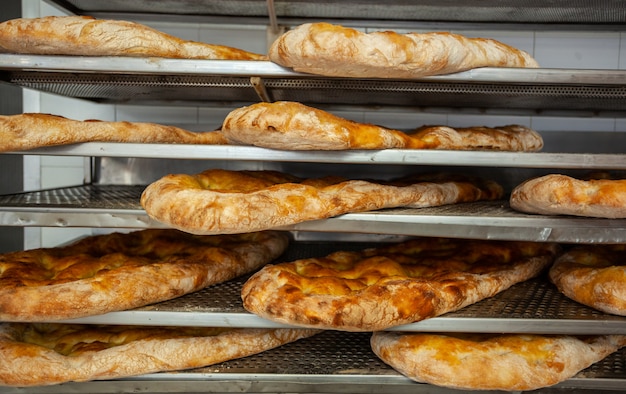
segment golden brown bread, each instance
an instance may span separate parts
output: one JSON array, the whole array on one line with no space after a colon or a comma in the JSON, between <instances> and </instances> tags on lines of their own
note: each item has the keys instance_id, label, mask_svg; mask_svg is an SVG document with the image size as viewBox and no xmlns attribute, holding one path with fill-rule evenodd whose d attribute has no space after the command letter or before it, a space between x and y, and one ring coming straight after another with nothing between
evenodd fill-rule
<instances>
[{"instance_id":1,"label":"golden brown bread","mask_svg":"<svg viewBox=\"0 0 626 394\"><path fill-rule=\"evenodd\" d=\"M231 143L254 145L268 148L288 150L334 150L357 149L439 149L464 150L539 151L543 145L542 137L534 130L518 125L512 125L493 128L483 127L454 128L443 126L425 126L408 133L371 124L360 123L348 120L318 109L295 102L280 101L272 103L258 103L231 111L224 120L221 130L223 134Z\"/></svg>"},{"instance_id":2,"label":"golden brown bread","mask_svg":"<svg viewBox=\"0 0 626 394\"><path fill-rule=\"evenodd\" d=\"M351 331L375 331L423 320L457 310L503 291L514 284L535 277L552 263L559 250L557 245L548 243L504 242L435 238L421 238L354 252L340 251L327 256L265 266L246 281L241 291L244 307L251 312L272 321L304 327Z\"/></svg>"},{"instance_id":3,"label":"golden brown bread","mask_svg":"<svg viewBox=\"0 0 626 394\"><path fill-rule=\"evenodd\" d=\"M183 231L198 234L240 233L281 227L311 220L323 219L351 212L360 212L402 206L417 208L481 200L500 199L503 193L501 186L491 181L457 175L426 174L406 177L389 182L360 180L331 177L305 179L284 173L272 171L235 171L212 169L195 175L179 174L168 175L148 185L141 197L141 204L151 218Z\"/></svg>"},{"instance_id":4,"label":"golden brown bread","mask_svg":"<svg viewBox=\"0 0 626 394\"><path fill-rule=\"evenodd\" d=\"M561 292L570 298L580 303L604 312L619 315L626 316L626 244L616 244L614 245L581 245L568 251L559 257L551 268L549 274L551 280Z\"/></svg>"},{"instance_id":5,"label":"golden brown bread","mask_svg":"<svg viewBox=\"0 0 626 394\"><path fill-rule=\"evenodd\" d=\"M102 20L87 16L48 16L39 18L18 18L0 23L0 52L51 55L111 56L157 57L168 58L227 60L265 60L266 56L226 46L183 40L135 22L116 20Z\"/></svg>"},{"instance_id":6,"label":"golden brown bread","mask_svg":"<svg viewBox=\"0 0 626 394\"><path fill-rule=\"evenodd\" d=\"M24 387L50 385L73 381L84 381L121 378L135 375L202 367L259 353L316 334L317 330L291 329L221 328L201 327L111 326L97 325L2 323L0 327L0 385Z\"/></svg>"},{"instance_id":7,"label":"golden brown bread","mask_svg":"<svg viewBox=\"0 0 626 394\"><path fill-rule=\"evenodd\" d=\"M626 218L626 179L595 179L583 180L560 174L552 174L530 179L517 186L512 192L510 198L510 204L512 208L523 212L550 215L569 215L605 218Z\"/></svg>"},{"instance_id":8,"label":"golden brown bread","mask_svg":"<svg viewBox=\"0 0 626 394\"><path fill-rule=\"evenodd\" d=\"M277 232L254 233L226 236L195 236L170 229L150 229L126 234L117 233L88 237L65 247L37 249L0 254L0 320L28 322L49 321L82 317L129 309L174 298L203 288L211 284L219 283L250 272L278 257L287 247L288 239L285 234Z\"/></svg>"},{"instance_id":9,"label":"golden brown bread","mask_svg":"<svg viewBox=\"0 0 626 394\"><path fill-rule=\"evenodd\" d=\"M151 123L129 122L120 121L116 122L94 120L78 121L55 115L32 113L4 116L0 114L0 152L32 149L42 147L87 142L159 143L200 144L227 144L226 138L218 131L202 132L192 132L176 127Z\"/></svg>"},{"instance_id":10,"label":"golden brown bread","mask_svg":"<svg viewBox=\"0 0 626 394\"><path fill-rule=\"evenodd\" d=\"M524 334L440 334L418 333L376 332L371 337L372 349L382 360L404 375L416 381L462 390L493 390L516 391L534 390L554 385L572 377L582 370L599 361L626 345L626 335L585 336L581 337L561 335L557 336Z\"/></svg>"},{"instance_id":11,"label":"golden brown bread","mask_svg":"<svg viewBox=\"0 0 626 394\"><path fill-rule=\"evenodd\" d=\"M410 79L433 75L453 73L480 67L538 67L537 62L527 53L492 39L476 38L469 38L456 34L442 32L401 34L391 31L364 33L354 29L327 23L306 23L286 32L273 43L268 54L270 60L280 65L292 68L296 71L328 76L367 78L387 78Z\"/></svg>"}]
</instances>

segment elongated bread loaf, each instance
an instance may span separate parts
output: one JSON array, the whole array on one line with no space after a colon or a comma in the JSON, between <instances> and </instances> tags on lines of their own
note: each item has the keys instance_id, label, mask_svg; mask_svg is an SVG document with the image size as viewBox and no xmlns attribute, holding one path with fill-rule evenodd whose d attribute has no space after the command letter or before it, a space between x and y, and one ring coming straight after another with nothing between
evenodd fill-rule
<instances>
[{"instance_id":1,"label":"elongated bread loaf","mask_svg":"<svg viewBox=\"0 0 626 394\"><path fill-rule=\"evenodd\" d=\"M402 34L390 31L367 33L341 26L324 23L309 23L301 25L279 37L270 48L268 56L270 60L280 65L292 68L296 71L328 76L367 78L416 78L433 75L454 73L480 67L538 67L537 62L527 53L492 39L478 38L468 38L461 35L444 32Z\"/></svg>"},{"instance_id":2,"label":"elongated bread loaf","mask_svg":"<svg viewBox=\"0 0 626 394\"><path fill-rule=\"evenodd\" d=\"M444 126L423 126L409 133L376 125L356 122L296 102L280 101L272 103L258 103L233 110L225 119L221 130L225 138L232 143L254 145L268 148L290 150L335 150L358 149L438 149L463 150L539 151L543 146L543 139L535 130L519 125L508 125L491 128L482 126L455 128Z\"/></svg>"},{"instance_id":3,"label":"elongated bread loaf","mask_svg":"<svg viewBox=\"0 0 626 394\"><path fill-rule=\"evenodd\" d=\"M128 21L96 19L88 16L48 16L40 18L22 18L10 20L0 24L0 51L16 53L51 55L111 56L161 57L166 58L230 60L265 60L266 56L226 46L184 40L135 22Z\"/></svg>"},{"instance_id":4,"label":"elongated bread loaf","mask_svg":"<svg viewBox=\"0 0 626 394\"><path fill-rule=\"evenodd\" d=\"M54 115L33 113L5 116L0 115L0 151L24 150L42 147L87 142L161 143L208 144L227 144L226 140L219 131L199 132L193 132L176 127L151 123L130 122L120 121L115 122L94 120L80 121Z\"/></svg>"}]
</instances>

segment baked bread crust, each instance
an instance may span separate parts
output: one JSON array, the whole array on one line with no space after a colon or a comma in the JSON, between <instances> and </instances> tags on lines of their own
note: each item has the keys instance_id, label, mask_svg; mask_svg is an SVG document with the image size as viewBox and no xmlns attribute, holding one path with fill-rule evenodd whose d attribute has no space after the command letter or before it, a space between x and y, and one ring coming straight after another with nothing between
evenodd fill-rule
<instances>
[{"instance_id":1,"label":"baked bread crust","mask_svg":"<svg viewBox=\"0 0 626 394\"><path fill-rule=\"evenodd\" d=\"M0 255L0 320L28 322L49 321L82 317L129 309L174 298L253 271L281 255L289 243L285 233L267 232L228 236L201 237L167 229L149 229L126 234L118 233L89 237L65 247L36 249L9 253Z\"/></svg>"},{"instance_id":2,"label":"baked bread crust","mask_svg":"<svg viewBox=\"0 0 626 394\"><path fill-rule=\"evenodd\" d=\"M32 149L42 147L87 142L159 143L198 144L227 144L226 138L218 131L202 132L192 132L177 127L148 123L118 121L114 122L94 120L78 121L55 115L34 113L4 116L0 114L0 152Z\"/></svg>"},{"instance_id":3,"label":"baked bread crust","mask_svg":"<svg viewBox=\"0 0 626 394\"><path fill-rule=\"evenodd\" d=\"M551 174L541 177L530 179L517 186L512 192L510 198L510 204L512 208L522 212L549 215L568 215L605 218L626 218L626 179L597 179L583 180L560 174Z\"/></svg>"},{"instance_id":4,"label":"baked bread crust","mask_svg":"<svg viewBox=\"0 0 626 394\"><path fill-rule=\"evenodd\" d=\"M456 34L442 32L401 34L391 31L364 33L354 29L327 23L306 23L282 34L271 46L268 55L271 61L299 72L338 77L412 79L433 75L454 73L480 67L538 67L537 62L527 53L492 39L476 38L469 38Z\"/></svg>"},{"instance_id":5,"label":"baked bread crust","mask_svg":"<svg viewBox=\"0 0 626 394\"><path fill-rule=\"evenodd\" d=\"M549 271L550 279L563 294L580 303L607 313L626 316L626 245L622 244L614 245L585 245L576 247L568 251L559 257Z\"/></svg>"},{"instance_id":6,"label":"baked bread crust","mask_svg":"<svg viewBox=\"0 0 626 394\"><path fill-rule=\"evenodd\" d=\"M507 391L532 390L554 385L574 376L580 371L601 360L626 345L626 335L587 336L583 337L569 336L546 336L527 334L446 334L381 332L374 332L371 338L372 349L376 355L399 372L413 380L456 389L473 390L503 390Z\"/></svg>"},{"instance_id":7,"label":"baked bread crust","mask_svg":"<svg viewBox=\"0 0 626 394\"><path fill-rule=\"evenodd\" d=\"M316 330L297 329L209 328L202 327L110 326L39 323L34 324L20 323L2 323L0 327L0 355L3 361L0 365L0 384L11 386L42 386L74 381L84 381L119 378L142 374L202 367L259 353L316 334Z\"/></svg>"},{"instance_id":8,"label":"baked bread crust","mask_svg":"<svg viewBox=\"0 0 626 394\"><path fill-rule=\"evenodd\" d=\"M375 331L423 320L457 310L503 291L514 284L534 277L550 265L559 249L557 245L545 243L505 242L435 238L421 238L397 244L355 252L336 252L323 258L313 258L266 266L251 276L242 287L243 306L250 312L273 321L304 327L350 331Z\"/></svg>"},{"instance_id":9,"label":"baked bread crust","mask_svg":"<svg viewBox=\"0 0 626 394\"><path fill-rule=\"evenodd\" d=\"M240 233L281 227L307 221L327 218L350 212L361 212L393 207L425 207L481 200L500 199L503 193L501 186L491 181L462 176L430 175L407 177L390 182L357 180L349 180L339 177L331 177L306 179L275 171L235 171L212 169L195 175L179 174L170 174L150 184L141 195L141 203L150 217L171 227L195 234Z\"/></svg>"},{"instance_id":10,"label":"baked bread crust","mask_svg":"<svg viewBox=\"0 0 626 394\"><path fill-rule=\"evenodd\" d=\"M537 132L521 125L511 125L492 128L484 127L453 128L444 126L425 126L408 133L376 125L354 122L296 102L279 101L272 103L258 103L231 111L224 120L221 130L224 135L231 143L253 145L274 149L293 150L336 150L359 149L430 149L475 150L539 151L543 146L543 140Z\"/></svg>"},{"instance_id":11,"label":"baked bread crust","mask_svg":"<svg viewBox=\"0 0 626 394\"><path fill-rule=\"evenodd\" d=\"M0 52L49 55L110 56L151 57L191 59L230 60L267 60L266 56L227 46L184 40L135 22L127 21L98 19L88 16L47 16L39 18L19 18L0 23Z\"/></svg>"}]
</instances>

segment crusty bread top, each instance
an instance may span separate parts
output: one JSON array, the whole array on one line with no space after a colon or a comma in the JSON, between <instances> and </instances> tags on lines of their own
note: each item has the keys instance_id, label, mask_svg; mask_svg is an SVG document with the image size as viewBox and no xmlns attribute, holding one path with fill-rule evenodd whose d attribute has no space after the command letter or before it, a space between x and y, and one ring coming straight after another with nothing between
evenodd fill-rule
<instances>
[{"instance_id":1,"label":"crusty bread top","mask_svg":"<svg viewBox=\"0 0 626 394\"><path fill-rule=\"evenodd\" d=\"M102 20L87 16L49 16L40 18L18 18L0 23L0 51L16 53L54 55L109 56L161 57L166 58L228 60L265 60L266 56L226 46L184 40L135 22L114 20Z\"/></svg>"},{"instance_id":2,"label":"crusty bread top","mask_svg":"<svg viewBox=\"0 0 626 394\"><path fill-rule=\"evenodd\" d=\"M424 76L453 73L480 67L538 67L538 63L527 53L492 39L478 38L469 38L456 34L442 32L401 34L391 31L364 33L354 29L327 23L307 23L285 33L272 44L268 55L270 60L280 65L292 68L296 71L328 76L371 78L418 78Z\"/></svg>"}]
</instances>

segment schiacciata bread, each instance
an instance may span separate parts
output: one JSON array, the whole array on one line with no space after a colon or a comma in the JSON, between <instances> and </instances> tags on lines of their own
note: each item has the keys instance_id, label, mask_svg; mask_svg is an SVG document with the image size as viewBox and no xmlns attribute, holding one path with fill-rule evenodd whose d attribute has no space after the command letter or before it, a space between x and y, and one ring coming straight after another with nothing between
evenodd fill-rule
<instances>
[{"instance_id":1,"label":"schiacciata bread","mask_svg":"<svg viewBox=\"0 0 626 394\"><path fill-rule=\"evenodd\" d=\"M265 60L266 56L227 46L184 40L132 21L98 19L88 16L48 16L39 18L19 18L0 23L0 52L49 55L111 56L158 57L165 58L227 60Z\"/></svg>"},{"instance_id":2,"label":"schiacciata bread","mask_svg":"<svg viewBox=\"0 0 626 394\"><path fill-rule=\"evenodd\" d=\"M290 174L274 171L234 171L219 169L210 169L198 174L173 174L167 175L147 186L141 197L141 204L151 218L183 231L195 234L219 234L240 233L291 225L312 220L324 219L346 213L370 211L384 208L401 207L418 208L482 200L493 200L503 197L503 188L494 181L456 174L417 174L388 181L349 179L337 176L329 176L317 178L301 178Z\"/></svg>"},{"instance_id":3,"label":"schiacciata bread","mask_svg":"<svg viewBox=\"0 0 626 394\"><path fill-rule=\"evenodd\" d=\"M410 132L406 132L372 124L355 122L297 102L280 101L272 103L258 103L236 109L230 112L224 120L221 131L224 136L230 143L252 145L268 148L287 150L338 150L361 149L424 149L469 150L526 151L539 151L543 146L543 140L540 134L530 128L519 125L509 125L494 127L481 126L458 128L437 125L420 127Z\"/></svg>"},{"instance_id":4,"label":"schiacciata bread","mask_svg":"<svg viewBox=\"0 0 626 394\"><path fill-rule=\"evenodd\" d=\"M511 334L457 334L377 332L372 335L371 342L373 351L385 362L404 375L416 381L461 390L488 390L519 391L534 390L554 385L572 377L584 369L626 346L626 335L593 335L583 336L561 335Z\"/></svg>"},{"instance_id":5,"label":"schiacciata bread","mask_svg":"<svg viewBox=\"0 0 626 394\"><path fill-rule=\"evenodd\" d=\"M510 197L510 204L513 209L528 213L548 215L569 215L587 217L610 218L608 219L626 218L626 179L580 179L562 174L551 174L529 179L514 188Z\"/></svg>"},{"instance_id":6,"label":"schiacciata bread","mask_svg":"<svg viewBox=\"0 0 626 394\"><path fill-rule=\"evenodd\" d=\"M391 31L364 33L354 29L327 23L308 23L299 26L283 34L272 45L268 54L270 60L280 65L294 69L295 71L327 76L366 78L387 78L410 79L433 75L446 74L482 67L509 67L536 68L539 64L526 52L512 47L496 40L483 38L468 38L464 36L445 32L415 33L402 34Z\"/></svg>"},{"instance_id":7,"label":"schiacciata bread","mask_svg":"<svg viewBox=\"0 0 626 394\"><path fill-rule=\"evenodd\" d=\"M199 132L193 132L173 126L139 122L90 120L84 121L79 121L55 115L35 113L25 113L16 115L0 116L0 152L25 150L43 147L88 142L156 143L205 144L227 144L227 141L219 131Z\"/></svg>"}]
</instances>

